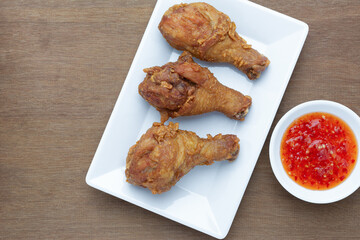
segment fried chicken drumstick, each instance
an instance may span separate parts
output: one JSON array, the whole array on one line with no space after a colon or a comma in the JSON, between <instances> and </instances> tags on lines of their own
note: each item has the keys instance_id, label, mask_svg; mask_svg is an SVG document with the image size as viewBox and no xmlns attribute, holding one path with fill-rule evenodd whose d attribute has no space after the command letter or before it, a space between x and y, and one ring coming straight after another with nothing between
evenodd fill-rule
<instances>
[{"instance_id":1,"label":"fried chicken drumstick","mask_svg":"<svg viewBox=\"0 0 360 240\"><path fill-rule=\"evenodd\" d=\"M178 123L175 124L170 122L168 126L158 123L154 123L152 127L145 133L135 145L130 148L126 161L126 167L125 174L129 183L147 188L154 194L159 194L169 190L182 177L197 165L209 165L216 161L227 160L231 161L236 159L239 151L239 139L234 135L223 135L219 134L214 137L208 135L207 139L198 137L195 133L178 129Z\"/></svg>"},{"instance_id":2,"label":"fried chicken drumstick","mask_svg":"<svg viewBox=\"0 0 360 240\"><path fill-rule=\"evenodd\" d=\"M161 67L155 67L144 69L147 74L144 81L139 86L139 91L140 95L160 112L161 116L161 123L165 122L169 117L176 118L174 117L196 115L214 111L218 111L233 119L243 120L251 104L251 97L245 96L241 93L225 86L220 83L207 68L202 67L193 61L192 56L185 50L176 62L170 62Z\"/></svg>"},{"instance_id":3,"label":"fried chicken drumstick","mask_svg":"<svg viewBox=\"0 0 360 240\"><path fill-rule=\"evenodd\" d=\"M174 5L166 11L159 25L159 29L164 37L171 46L179 50L186 50L199 59L212 62L226 62L232 64L247 75L249 79L257 79L269 64L270 62L267 58L254 49L242 38L237 34L235 22L231 22L229 17L223 13L217 10L209 4L198 2L199 3L183 4Z\"/></svg>"}]
</instances>

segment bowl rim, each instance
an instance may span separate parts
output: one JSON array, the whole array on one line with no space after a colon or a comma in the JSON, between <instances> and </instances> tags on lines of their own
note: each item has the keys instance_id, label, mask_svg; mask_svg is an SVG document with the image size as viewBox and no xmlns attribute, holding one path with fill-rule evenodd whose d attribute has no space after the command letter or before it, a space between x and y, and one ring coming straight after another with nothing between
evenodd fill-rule
<instances>
[{"instance_id":1,"label":"bowl rim","mask_svg":"<svg viewBox=\"0 0 360 240\"><path fill-rule=\"evenodd\" d=\"M307 202L321 204L332 203L346 198L358 189L360 185L360 158L359 154L360 130L360 117L353 111L349 108L339 103L326 100L314 100L299 104L290 110L279 120L274 129L271 136L269 148L269 154L271 166L274 174L279 182L289 193L298 198ZM332 114L343 120L352 130L357 141L358 153L355 166L353 170L347 178L340 184L332 188L325 190L314 190L308 189L296 183L286 173L281 162L280 153L280 146L283 135L285 131L292 122L299 117L311 112L324 112Z\"/></svg>"}]
</instances>

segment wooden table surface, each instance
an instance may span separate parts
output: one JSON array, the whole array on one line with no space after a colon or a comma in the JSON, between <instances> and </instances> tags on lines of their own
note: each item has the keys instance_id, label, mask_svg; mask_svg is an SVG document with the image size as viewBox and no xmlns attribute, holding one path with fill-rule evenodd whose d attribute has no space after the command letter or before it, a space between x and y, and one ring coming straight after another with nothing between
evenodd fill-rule
<instances>
[{"instance_id":1,"label":"wooden table surface","mask_svg":"<svg viewBox=\"0 0 360 240\"><path fill-rule=\"evenodd\" d=\"M1 0L0 5L0 239L211 239L211 237L87 186L85 182L85 176L130 66L155 4L157 0L61 0ZM360 239L360 189L344 200L329 205L314 205L297 199L284 190L274 177L270 166L268 153L269 139L274 126L287 111L299 103L316 99L326 99L340 102L360 115L360 0L335 1L321 0L255 0L255 2L308 23L310 28L308 36L248 186L229 233L226 239Z\"/></svg>"}]
</instances>

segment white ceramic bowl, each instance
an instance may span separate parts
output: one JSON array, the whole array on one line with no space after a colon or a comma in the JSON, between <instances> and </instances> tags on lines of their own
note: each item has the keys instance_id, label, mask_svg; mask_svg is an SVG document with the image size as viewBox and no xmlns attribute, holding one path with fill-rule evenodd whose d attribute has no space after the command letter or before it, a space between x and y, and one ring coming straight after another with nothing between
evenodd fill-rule
<instances>
[{"instance_id":1,"label":"white ceramic bowl","mask_svg":"<svg viewBox=\"0 0 360 240\"><path fill-rule=\"evenodd\" d=\"M277 179L286 190L293 195L298 198L308 202L322 204L338 201L348 196L358 189L360 185L360 172L359 153L360 131L360 119L358 115L345 106L335 102L322 100L315 100L317 101L312 101L301 104L288 111L280 120L277 124L273 132L271 137L269 151L271 166L274 173ZM352 172L345 181L333 188L326 190L311 190L303 187L296 183L288 176L283 167L280 156L280 147L282 138L284 133L287 128L294 120L303 115L312 112L324 112L332 114L344 120L350 127L354 133L358 144L358 154L356 164Z\"/></svg>"}]
</instances>

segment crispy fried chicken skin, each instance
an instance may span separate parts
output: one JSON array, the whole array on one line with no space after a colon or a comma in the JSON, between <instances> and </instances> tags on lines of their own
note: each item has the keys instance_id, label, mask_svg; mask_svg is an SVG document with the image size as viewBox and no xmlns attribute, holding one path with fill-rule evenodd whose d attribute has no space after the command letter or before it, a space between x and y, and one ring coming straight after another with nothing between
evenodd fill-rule
<instances>
[{"instance_id":1,"label":"crispy fried chicken skin","mask_svg":"<svg viewBox=\"0 0 360 240\"><path fill-rule=\"evenodd\" d=\"M191 54L185 51L180 56L176 62L170 62L161 67L155 67L144 69L147 74L144 80L139 86L139 94L160 112L161 116L161 123L165 122L170 117L175 118L181 116L187 116L200 114L214 111L218 111L233 119L243 120L251 104L251 97L245 96L241 93L225 86L220 83L207 68L202 67L193 61Z\"/></svg>"},{"instance_id":2,"label":"crispy fried chicken skin","mask_svg":"<svg viewBox=\"0 0 360 240\"><path fill-rule=\"evenodd\" d=\"M147 188L154 194L159 194L169 190L182 177L197 165L209 165L216 161L227 160L231 161L236 159L239 151L239 139L234 135L223 135L219 134L213 137L209 135L206 139L198 137L195 133L178 129L178 123L174 123L170 122L168 126L158 123L154 123L152 127L143 135L137 143L130 148L126 161L126 167L125 174L129 183Z\"/></svg>"},{"instance_id":3,"label":"crispy fried chicken skin","mask_svg":"<svg viewBox=\"0 0 360 240\"><path fill-rule=\"evenodd\" d=\"M209 4L198 2L199 3L183 4L174 5L165 12L159 25L159 29L164 37L171 46L179 50L184 50L188 51L194 56L202 60L213 62L226 62L234 65L248 76L249 79L257 79L269 64L270 62L267 58L254 49L242 38L237 34L235 22L231 22L229 17L223 13L217 10Z\"/></svg>"}]
</instances>

